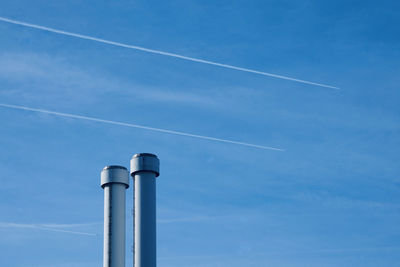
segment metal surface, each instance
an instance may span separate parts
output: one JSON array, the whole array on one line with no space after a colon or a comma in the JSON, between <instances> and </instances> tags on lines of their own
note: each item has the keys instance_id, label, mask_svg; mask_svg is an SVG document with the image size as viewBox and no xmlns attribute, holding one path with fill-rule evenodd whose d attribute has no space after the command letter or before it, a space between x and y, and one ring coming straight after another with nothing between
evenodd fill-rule
<instances>
[{"instance_id":1,"label":"metal surface","mask_svg":"<svg viewBox=\"0 0 400 267\"><path fill-rule=\"evenodd\" d=\"M155 155L147 153L135 154L131 160L131 176L133 177L135 186L134 201L135 207L134 212L135 216L134 221L134 267L156 267L156 177L159 176L159 159Z\"/></svg>"},{"instance_id":2,"label":"metal surface","mask_svg":"<svg viewBox=\"0 0 400 267\"><path fill-rule=\"evenodd\" d=\"M138 153L140 154L135 154L132 158L130 163L131 169L131 174L132 176L137 173L142 172L152 172L155 174L155 178L159 176L159 160L156 155L148 153Z\"/></svg>"},{"instance_id":3,"label":"metal surface","mask_svg":"<svg viewBox=\"0 0 400 267\"><path fill-rule=\"evenodd\" d=\"M106 166L101 173L101 185L104 190L104 244L103 267L125 267L125 222L126 190L129 186L129 173L125 167L117 166Z\"/></svg>"}]
</instances>

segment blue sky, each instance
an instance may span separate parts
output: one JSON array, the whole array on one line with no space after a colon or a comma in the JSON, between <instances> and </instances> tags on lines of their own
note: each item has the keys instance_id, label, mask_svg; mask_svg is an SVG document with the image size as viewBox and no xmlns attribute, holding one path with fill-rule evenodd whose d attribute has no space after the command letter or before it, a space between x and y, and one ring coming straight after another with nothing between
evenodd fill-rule
<instances>
[{"instance_id":1,"label":"blue sky","mask_svg":"<svg viewBox=\"0 0 400 267\"><path fill-rule=\"evenodd\" d=\"M31 23L115 41L336 86L342 90L335 90L221 68L84 40L0 22L0 103L25 106L143 125L281 148L286 152L259 149L106 124L0 107L0 260L3 266L102 266L103 191L100 186L100 171L105 165L116 164L127 166L133 153L148 152L157 154L161 162L161 174L157 181L158 229L158 266L400 266L400 169L399 165L400 125L399 89L400 5L397 1L217 1L49 1L3 0L0 4L0 16ZM132 192L130 187L127 199L127 266L132 266L132 231L131 226Z\"/></svg>"}]
</instances>

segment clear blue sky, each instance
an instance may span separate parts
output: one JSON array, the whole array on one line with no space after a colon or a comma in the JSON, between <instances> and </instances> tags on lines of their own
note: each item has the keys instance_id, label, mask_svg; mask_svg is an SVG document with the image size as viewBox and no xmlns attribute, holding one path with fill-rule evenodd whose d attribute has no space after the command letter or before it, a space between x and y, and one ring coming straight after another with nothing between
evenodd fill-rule
<instances>
[{"instance_id":1,"label":"clear blue sky","mask_svg":"<svg viewBox=\"0 0 400 267\"><path fill-rule=\"evenodd\" d=\"M79 267L102 266L103 191L100 186L100 171L105 165L116 164L127 166L133 153L148 152L157 154L161 161L161 174L157 181L158 229L158 264L163 267L190 266L232 267L253 266L400 266L400 87L400 5L397 1L83 1L1 0L0 16L92 36L336 86L342 90L335 90L171 58L79 39L0 22L0 103L26 106L144 125L282 148L285 152L258 149L136 129L0 107L0 261L2 266ZM128 193L127 266L132 266L131 187Z\"/></svg>"}]
</instances>

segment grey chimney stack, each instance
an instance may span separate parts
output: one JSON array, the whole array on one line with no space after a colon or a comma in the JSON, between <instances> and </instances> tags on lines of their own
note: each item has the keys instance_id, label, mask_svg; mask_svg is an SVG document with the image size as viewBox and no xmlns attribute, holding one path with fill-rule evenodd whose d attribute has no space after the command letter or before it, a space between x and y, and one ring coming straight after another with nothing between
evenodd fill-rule
<instances>
[{"instance_id":1,"label":"grey chimney stack","mask_svg":"<svg viewBox=\"0 0 400 267\"><path fill-rule=\"evenodd\" d=\"M125 214L126 200L126 190L129 186L129 174L127 168L120 166L106 166L101 173L101 185L104 190L104 244L103 267L125 267L125 230L126 218Z\"/></svg>"},{"instance_id":2,"label":"grey chimney stack","mask_svg":"<svg viewBox=\"0 0 400 267\"><path fill-rule=\"evenodd\" d=\"M159 160L156 155L145 153L140 153L133 156L130 163L131 169L131 175L134 180L134 202L135 206L134 211L134 267L156 267L156 179L159 175Z\"/></svg>"}]
</instances>

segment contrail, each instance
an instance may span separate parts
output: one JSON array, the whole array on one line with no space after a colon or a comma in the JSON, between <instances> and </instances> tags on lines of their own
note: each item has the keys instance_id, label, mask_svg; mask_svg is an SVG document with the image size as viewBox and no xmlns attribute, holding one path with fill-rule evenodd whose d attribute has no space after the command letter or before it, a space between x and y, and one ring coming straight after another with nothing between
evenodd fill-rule
<instances>
[{"instance_id":1,"label":"contrail","mask_svg":"<svg viewBox=\"0 0 400 267\"><path fill-rule=\"evenodd\" d=\"M136 128L165 133L182 136L190 137L207 140L227 143L268 150L283 151L283 149L260 145L247 143L225 139L218 138L200 135L170 130L134 124L122 122L107 120L79 115L58 112L41 109L34 108L23 106L0 103L1 107L23 110L36 112L71 118L92 121L110 124L128 127Z\"/></svg>"},{"instance_id":2,"label":"contrail","mask_svg":"<svg viewBox=\"0 0 400 267\"><path fill-rule=\"evenodd\" d=\"M0 21L31 28L37 29L54 33L93 41L115 46L122 47L130 49L138 50L149 53L172 57L194 62L217 66L219 67L241 71L281 79L322 87L339 90L341 88L337 87L328 85L309 81L303 80L281 75L240 67L216 62L206 60L197 58L190 57L177 54L148 48L132 45L122 43L99 38L66 31L48 27L30 23L20 21L11 19L4 17L0 17Z\"/></svg>"},{"instance_id":3,"label":"contrail","mask_svg":"<svg viewBox=\"0 0 400 267\"><path fill-rule=\"evenodd\" d=\"M93 223L88 223L70 224L39 224L44 227L55 228L68 228L85 227L98 225L102 225L104 223L102 222L91 222Z\"/></svg>"},{"instance_id":4,"label":"contrail","mask_svg":"<svg viewBox=\"0 0 400 267\"><path fill-rule=\"evenodd\" d=\"M72 234L90 236L97 236L97 234L90 233L77 231L66 230L49 227L50 226L39 224L24 224L14 223L4 222L0 222L0 227L7 228L26 228L42 230L57 232L67 233Z\"/></svg>"}]
</instances>

